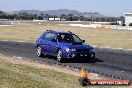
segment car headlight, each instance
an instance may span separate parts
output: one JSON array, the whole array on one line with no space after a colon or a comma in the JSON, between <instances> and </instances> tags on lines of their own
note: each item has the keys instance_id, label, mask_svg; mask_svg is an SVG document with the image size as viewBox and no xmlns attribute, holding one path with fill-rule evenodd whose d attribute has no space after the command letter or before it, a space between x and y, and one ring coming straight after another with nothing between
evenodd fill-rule
<instances>
[{"instance_id":1,"label":"car headlight","mask_svg":"<svg viewBox=\"0 0 132 88\"><path fill-rule=\"evenodd\" d=\"M91 49L90 52L95 52L95 49Z\"/></svg>"},{"instance_id":2,"label":"car headlight","mask_svg":"<svg viewBox=\"0 0 132 88\"><path fill-rule=\"evenodd\" d=\"M71 49L67 48L66 51L69 52L73 52L77 50L75 49Z\"/></svg>"}]
</instances>

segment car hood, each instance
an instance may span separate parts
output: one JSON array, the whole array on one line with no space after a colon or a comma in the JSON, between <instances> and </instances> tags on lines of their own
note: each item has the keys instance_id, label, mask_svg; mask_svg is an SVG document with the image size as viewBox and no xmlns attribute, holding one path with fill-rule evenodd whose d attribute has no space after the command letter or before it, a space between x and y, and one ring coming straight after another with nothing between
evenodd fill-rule
<instances>
[{"instance_id":1,"label":"car hood","mask_svg":"<svg viewBox=\"0 0 132 88\"><path fill-rule=\"evenodd\" d=\"M80 44L76 44L68 43L61 43L59 44L68 48L75 49L93 49L93 47L89 45L83 44L85 43Z\"/></svg>"}]
</instances>

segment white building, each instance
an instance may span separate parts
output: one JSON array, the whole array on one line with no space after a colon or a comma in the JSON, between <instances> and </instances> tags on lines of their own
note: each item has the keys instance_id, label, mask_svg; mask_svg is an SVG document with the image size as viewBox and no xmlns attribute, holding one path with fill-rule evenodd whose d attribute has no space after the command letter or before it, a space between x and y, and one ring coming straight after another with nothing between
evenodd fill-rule
<instances>
[{"instance_id":1,"label":"white building","mask_svg":"<svg viewBox=\"0 0 132 88\"><path fill-rule=\"evenodd\" d=\"M127 27L131 22L132 24L132 13L124 13L125 17L125 23Z\"/></svg>"},{"instance_id":2,"label":"white building","mask_svg":"<svg viewBox=\"0 0 132 88\"><path fill-rule=\"evenodd\" d=\"M60 18L55 18L55 21L60 21L62 19Z\"/></svg>"},{"instance_id":3,"label":"white building","mask_svg":"<svg viewBox=\"0 0 132 88\"><path fill-rule=\"evenodd\" d=\"M54 21L56 19L52 18L49 18L49 21Z\"/></svg>"},{"instance_id":4,"label":"white building","mask_svg":"<svg viewBox=\"0 0 132 88\"><path fill-rule=\"evenodd\" d=\"M60 21L62 19L60 18L49 18L49 21Z\"/></svg>"}]
</instances>

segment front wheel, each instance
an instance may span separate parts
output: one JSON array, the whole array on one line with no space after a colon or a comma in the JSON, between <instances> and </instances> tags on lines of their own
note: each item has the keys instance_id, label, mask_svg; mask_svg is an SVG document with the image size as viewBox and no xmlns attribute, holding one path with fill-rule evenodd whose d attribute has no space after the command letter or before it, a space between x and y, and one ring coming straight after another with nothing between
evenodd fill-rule
<instances>
[{"instance_id":1,"label":"front wheel","mask_svg":"<svg viewBox=\"0 0 132 88\"><path fill-rule=\"evenodd\" d=\"M90 57L91 58L95 58L95 54L91 54Z\"/></svg>"},{"instance_id":2,"label":"front wheel","mask_svg":"<svg viewBox=\"0 0 132 88\"><path fill-rule=\"evenodd\" d=\"M62 52L60 48L57 53L57 61L62 62L63 62Z\"/></svg>"},{"instance_id":3,"label":"front wheel","mask_svg":"<svg viewBox=\"0 0 132 88\"><path fill-rule=\"evenodd\" d=\"M42 57L43 55L41 46L38 46L36 52L36 53L38 57Z\"/></svg>"}]
</instances>

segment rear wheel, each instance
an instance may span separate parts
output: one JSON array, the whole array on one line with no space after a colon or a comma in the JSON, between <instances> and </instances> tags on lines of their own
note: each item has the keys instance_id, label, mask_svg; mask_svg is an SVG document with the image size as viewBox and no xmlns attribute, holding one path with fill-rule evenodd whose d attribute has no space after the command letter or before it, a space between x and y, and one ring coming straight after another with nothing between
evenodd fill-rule
<instances>
[{"instance_id":1,"label":"rear wheel","mask_svg":"<svg viewBox=\"0 0 132 88\"><path fill-rule=\"evenodd\" d=\"M62 52L60 48L57 53L57 61L62 62L63 62Z\"/></svg>"},{"instance_id":2,"label":"rear wheel","mask_svg":"<svg viewBox=\"0 0 132 88\"><path fill-rule=\"evenodd\" d=\"M36 53L38 57L42 57L43 55L41 46L38 46L36 52Z\"/></svg>"},{"instance_id":3,"label":"rear wheel","mask_svg":"<svg viewBox=\"0 0 132 88\"><path fill-rule=\"evenodd\" d=\"M91 54L93 55L90 55L90 58L95 58L95 54Z\"/></svg>"}]
</instances>

